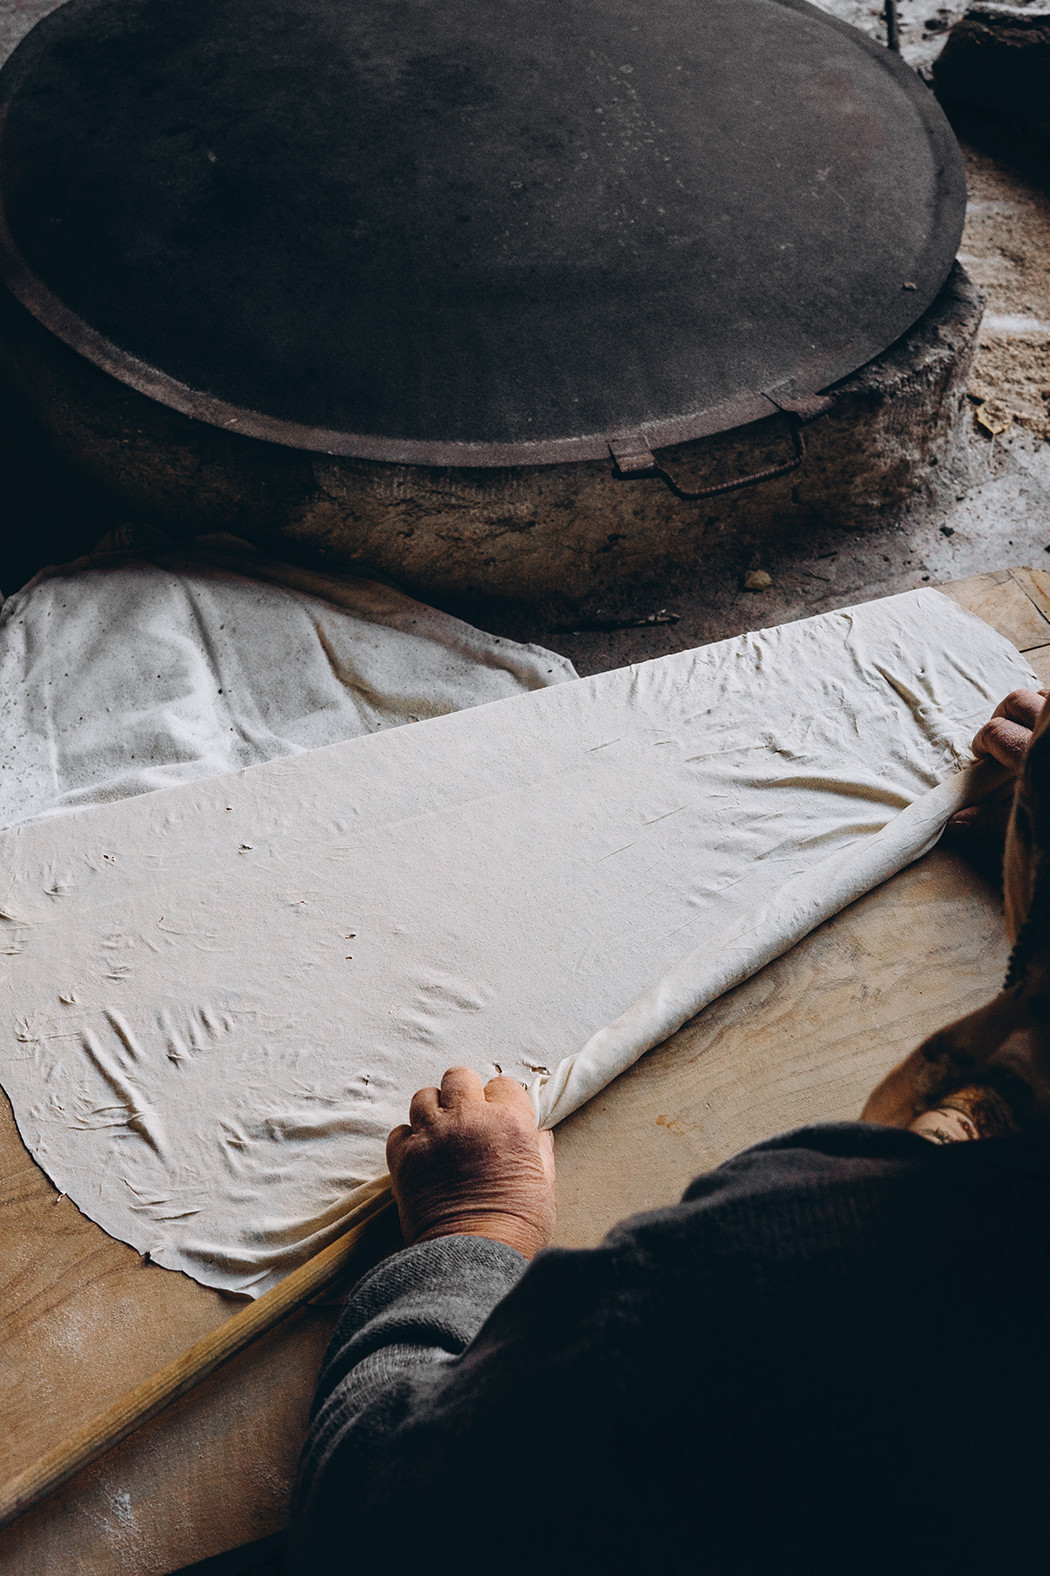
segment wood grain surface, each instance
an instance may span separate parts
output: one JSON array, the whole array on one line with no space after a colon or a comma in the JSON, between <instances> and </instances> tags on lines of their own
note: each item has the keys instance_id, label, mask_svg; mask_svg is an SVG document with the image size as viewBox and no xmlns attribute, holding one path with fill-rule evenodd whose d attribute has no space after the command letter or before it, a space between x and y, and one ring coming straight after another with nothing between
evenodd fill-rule
<instances>
[{"instance_id":1,"label":"wood grain surface","mask_svg":"<svg viewBox=\"0 0 1050 1576\"><path fill-rule=\"evenodd\" d=\"M165 1365L120 1395L116 1402L59 1441L0 1486L0 1528L14 1522L191 1391L232 1358L266 1336L352 1270L356 1275L359 1244L364 1241L369 1222L383 1211L394 1211L391 1177L385 1174L353 1190L339 1236L254 1300L249 1301Z\"/></svg>"},{"instance_id":2,"label":"wood grain surface","mask_svg":"<svg viewBox=\"0 0 1050 1576\"><path fill-rule=\"evenodd\" d=\"M786 955L708 1009L560 1127L556 1142L560 1184L559 1243L589 1245L624 1214L673 1201L693 1175L751 1142L802 1122L855 1116L874 1081L927 1033L990 997L999 987L1008 952L995 882L941 848L832 920ZM0 1535L0 1571L14 1576L159 1576L282 1527L316 1372L335 1317L335 1297L294 1317ZM153 1265L108 1236L57 1193L22 1147L6 1100L0 1097L0 1349L3 1365L0 1477L5 1480L237 1312L238 1302ZM1050 686L1050 572L1013 568L941 588L1011 639ZM368 1255L374 1260L396 1244L388 1221L372 1229Z\"/></svg>"}]
</instances>

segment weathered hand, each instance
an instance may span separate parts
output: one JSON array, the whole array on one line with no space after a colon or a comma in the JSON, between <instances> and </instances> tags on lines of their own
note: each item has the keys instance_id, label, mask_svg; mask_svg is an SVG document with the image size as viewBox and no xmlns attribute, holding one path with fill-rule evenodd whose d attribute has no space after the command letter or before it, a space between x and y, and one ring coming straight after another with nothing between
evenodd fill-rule
<instances>
[{"instance_id":1,"label":"weathered hand","mask_svg":"<svg viewBox=\"0 0 1050 1576\"><path fill-rule=\"evenodd\" d=\"M410 1102L410 1124L393 1129L387 1143L387 1159L406 1244L447 1235L476 1235L507 1243L530 1259L550 1242L556 1213L552 1134L538 1130L531 1101L520 1083L504 1075L483 1085L479 1075L466 1067L447 1070L440 1087L419 1090Z\"/></svg>"},{"instance_id":2,"label":"weathered hand","mask_svg":"<svg viewBox=\"0 0 1050 1576\"><path fill-rule=\"evenodd\" d=\"M990 755L1017 774L1023 764L1032 735L1050 690L1044 689L1038 691L1022 690L1013 691L997 706L990 720L979 730L972 743L973 752L979 756Z\"/></svg>"},{"instance_id":3,"label":"weathered hand","mask_svg":"<svg viewBox=\"0 0 1050 1576\"><path fill-rule=\"evenodd\" d=\"M1009 769L1016 778L1022 768L1032 735L1049 691L1017 690L1009 694L996 708L991 718L979 731L972 742L972 748L977 758L991 757ZM1012 782L999 795L982 805L968 807L954 816L949 824L951 831L987 841L1003 842L1013 794Z\"/></svg>"}]
</instances>

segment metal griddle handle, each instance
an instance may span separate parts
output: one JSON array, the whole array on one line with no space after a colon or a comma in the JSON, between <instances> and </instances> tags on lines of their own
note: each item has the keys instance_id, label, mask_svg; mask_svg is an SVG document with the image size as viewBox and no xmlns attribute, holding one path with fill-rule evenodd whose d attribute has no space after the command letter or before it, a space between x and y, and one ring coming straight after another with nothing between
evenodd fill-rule
<instances>
[{"instance_id":1,"label":"metal griddle handle","mask_svg":"<svg viewBox=\"0 0 1050 1576\"><path fill-rule=\"evenodd\" d=\"M791 472L801 465L807 453L802 425L830 408L832 400L823 396L808 396L801 399L775 401L790 421L794 453L790 460L744 476L696 490L686 490L658 463L641 433L632 433L609 440L609 447L616 465L615 476L622 481L660 479L678 499L691 502L741 489Z\"/></svg>"}]
</instances>

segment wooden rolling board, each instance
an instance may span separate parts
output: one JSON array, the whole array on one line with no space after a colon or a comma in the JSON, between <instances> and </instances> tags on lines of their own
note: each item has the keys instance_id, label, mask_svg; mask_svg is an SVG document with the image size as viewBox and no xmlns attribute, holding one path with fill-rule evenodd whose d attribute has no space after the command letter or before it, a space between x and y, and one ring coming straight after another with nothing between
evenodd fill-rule
<instances>
[{"instance_id":1,"label":"wooden rolling board","mask_svg":"<svg viewBox=\"0 0 1050 1576\"><path fill-rule=\"evenodd\" d=\"M939 850L853 906L746 984L717 1002L558 1129L561 1210L558 1242L590 1244L624 1214L673 1201L692 1176L749 1143L801 1122L853 1116L880 1075L929 1031L987 999L999 987L1007 956L997 891L957 857ZM10 1576L159 1576L282 1527L316 1372L336 1312L314 1307L207 1381L200 1389L0 1536L0 1570ZM4 1372L0 1475L9 1476L235 1311L236 1303L177 1274L148 1265L61 1199L22 1147L7 1102L0 1097L0 1319ZM1017 568L942 588L1013 641L1050 686L1050 573ZM370 1245L373 1257L391 1248L393 1239L379 1226Z\"/></svg>"}]
</instances>

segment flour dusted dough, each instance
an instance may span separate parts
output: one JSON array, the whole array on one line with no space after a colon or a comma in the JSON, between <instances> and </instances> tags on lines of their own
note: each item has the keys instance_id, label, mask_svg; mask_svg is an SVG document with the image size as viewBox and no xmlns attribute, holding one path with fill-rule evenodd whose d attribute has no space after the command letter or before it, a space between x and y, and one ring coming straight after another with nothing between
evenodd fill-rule
<instances>
[{"instance_id":1,"label":"flour dusted dough","mask_svg":"<svg viewBox=\"0 0 1050 1576\"><path fill-rule=\"evenodd\" d=\"M338 1232L350 1189L383 1169L384 1140L414 1092L456 1061L529 1080L543 1121L558 1121L711 997L790 945L817 921L922 853L975 784L967 766L969 738L1002 694L1033 679L1007 641L934 591L920 591L197 782L15 828L0 836L1 1073L26 1144L54 1182L107 1231L206 1284L256 1295Z\"/></svg>"}]
</instances>

